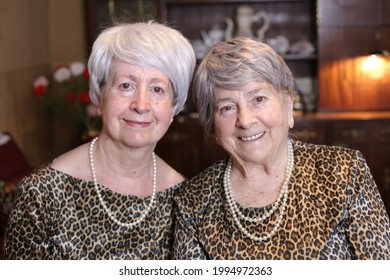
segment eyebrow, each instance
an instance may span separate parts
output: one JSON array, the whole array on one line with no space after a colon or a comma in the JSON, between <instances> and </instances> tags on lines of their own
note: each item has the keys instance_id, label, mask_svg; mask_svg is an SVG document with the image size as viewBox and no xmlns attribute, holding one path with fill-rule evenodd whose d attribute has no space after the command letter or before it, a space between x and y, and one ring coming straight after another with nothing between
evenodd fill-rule
<instances>
[{"instance_id":1,"label":"eyebrow","mask_svg":"<svg viewBox=\"0 0 390 280\"><path fill-rule=\"evenodd\" d=\"M245 93L244 94L245 96L253 94L260 92L269 92L271 91L267 88L257 87L253 89L252 89Z\"/></svg>"},{"instance_id":2,"label":"eyebrow","mask_svg":"<svg viewBox=\"0 0 390 280\"><path fill-rule=\"evenodd\" d=\"M215 105L220 104L218 103L231 102L234 100L232 98L228 97L224 98L221 98L215 101L214 104Z\"/></svg>"},{"instance_id":3,"label":"eyebrow","mask_svg":"<svg viewBox=\"0 0 390 280\"><path fill-rule=\"evenodd\" d=\"M159 78L153 78L149 81L152 82L160 82L167 83L169 86L170 84L171 83L169 78L157 77Z\"/></svg>"}]
</instances>

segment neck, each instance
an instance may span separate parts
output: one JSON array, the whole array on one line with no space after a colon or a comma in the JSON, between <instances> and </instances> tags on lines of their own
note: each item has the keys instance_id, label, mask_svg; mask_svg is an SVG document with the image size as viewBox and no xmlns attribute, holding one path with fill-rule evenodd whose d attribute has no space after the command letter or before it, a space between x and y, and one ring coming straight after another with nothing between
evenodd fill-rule
<instances>
[{"instance_id":1,"label":"neck","mask_svg":"<svg viewBox=\"0 0 390 280\"><path fill-rule=\"evenodd\" d=\"M153 185L151 197L149 204L145 209L139 218L131 222L124 222L117 219L113 213L105 203L104 199L100 192L100 187L98 186L96 173L93 154L94 152L94 146L98 138L92 140L89 146L89 156L92 178L97 195L100 203L104 209L110 219L118 225L126 227L131 227L140 223L147 215L150 211L153 206L156 195L156 181L157 167L155 155L156 154L152 153L153 167Z\"/></svg>"},{"instance_id":2,"label":"neck","mask_svg":"<svg viewBox=\"0 0 390 280\"><path fill-rule=\"evenodd\" d=\"M239 204L246 207L262 207L273 203L278 197L286 174L286 170L288 163L287 150L287 144L286 147L281 149L277 156L273 157L272 164L243 164L234 160L232 161L231 176L231 186L234 197Z\"/></svg>"},{"instance_id":3,"label":"neck","mask_svg":"<svg viewBox=\"0 0 390 280\"><path fill-rule=\"evenodd\" d=\"M291 177L292 171L294 164L294 160L293 149L291 141L289 141L288 146L288 159L285 173L285 177L283 183L281 187L280 194L271 208L263 214L259 216L254 218L245 216L240 210L235 200L232 192L230 180L231 172L231 159L228 163L224 175L223 182L226 199L228 205L233 219L240 230L245 235L254 241L265 241L269 239L276 233L279 228L281 224L286 207L288 197L289 187L289 181ZM261 223L274 214L275 210L280 212L276 218L276 222L272 230L265 234L261 235L253 234L246 230L240 220L244 220L248 222L255 223Z\"/></svg>"},{"instance_id":4,"label":"neck","mask_svg":"<svg viewBox=\"0 0 390 280\"><path fill-rule=\"evenodd\" d=\"M97 175L97 182L102 185L116 192L127 195L146 196L150 196L153 185L153 170L152 151L131 149L122 145L115 144L106 140L101 141L99 137L94 146L94 162Z\"/></svg>"},{"instance_id":5,"label":"neck","mask_svg":"<svg viewBox=\"0 0 390 280\"><path fill-rule=\"evenodd\" d=\"M272 204L278 198L283 180L285 172L281 172L277 175L264 177L256 176L258 178L257 180L253 178L249 179L243 178L238 176L232 171L231 179L232 191L235 199L238 203L244 207L263 207L267 205Z\"/></svg>"}]
</instances>

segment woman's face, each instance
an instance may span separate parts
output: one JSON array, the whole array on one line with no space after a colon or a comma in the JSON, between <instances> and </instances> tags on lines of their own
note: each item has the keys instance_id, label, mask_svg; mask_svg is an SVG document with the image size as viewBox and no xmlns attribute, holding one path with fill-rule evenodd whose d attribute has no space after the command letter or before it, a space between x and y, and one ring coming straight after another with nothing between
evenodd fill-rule
<instances>
[{"instance_id":1,"label":"woman's face","mask_svg":"<svg viewBox=\"0 0 390 280\"><path fill-rule=\"evenodd\" d=\"M99 108L104 125L103 132L108 134L114 139L121 141L134 148L148 146L154 147L157 143L167 131L173 119L173 90L169 79L163 72L156 68L136 66L117 60L113 60L111 67L110 76L104 90L102 101Z\"/></svg>"},{"instance_id":2,"label":"woman's face","mask_svg":"<svg viewBox=\"0 0 390 280\"><path fill-rule=\"evenodd\" d=\"M248 84L239 90L228 90L219 88L215 90L215 102L213 112L214 130L217 138L217 142L230 154L237 160L245 163L264 164L271 164L287 144L289 126L293 127L293 99L290 95L282 93L278 93L274 87L264 82Z\"/></svg>"}]
</instances>

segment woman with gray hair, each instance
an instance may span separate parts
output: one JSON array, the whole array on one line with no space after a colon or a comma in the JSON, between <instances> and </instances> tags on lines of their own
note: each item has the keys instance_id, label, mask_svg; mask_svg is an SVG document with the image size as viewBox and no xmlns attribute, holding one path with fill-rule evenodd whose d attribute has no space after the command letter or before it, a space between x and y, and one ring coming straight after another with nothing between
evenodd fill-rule
<instances>
[{"instance_id":1,"label":"woman with gray hair","mask_svg":"<svg viewBox=\"0 0 390 280\"><path fill-rule=\"evenodd\" d=\"M284 61L268 45L246 38L236 38L229 41L216 43L200 64L195 74L193 84L195 102L205 131L215 136L217 143L227 151L228 157L215 163L204 171L187 182L187 186L180 191L175 199L178 206L174 248L174 258L179 259L390 259L390 224L383 202L363 155L359 151L338 147L315 145L292 140L288 132L294 126L293 109L295 86L293 75Z\"/></svg>"},{"instance_id":2,"label":"woman with gray hair","mask_svg":"<svg viewBox=\"0 0 390 280\"><path fill-rule=\"evenodd\" d=\"M170 259L173 240L173 196L182 186L185 178L154 153L156 145L166 132L174 118L181 110L185 102L196 61L191 44L180 32L161 24L151 22L118 25L104 30L95 41L88 63L90 78L90 98L98 108L103 124L99 137L60 156L23 179L10 219L5 238L5 259Z\"/></svg>"}]
</instances>

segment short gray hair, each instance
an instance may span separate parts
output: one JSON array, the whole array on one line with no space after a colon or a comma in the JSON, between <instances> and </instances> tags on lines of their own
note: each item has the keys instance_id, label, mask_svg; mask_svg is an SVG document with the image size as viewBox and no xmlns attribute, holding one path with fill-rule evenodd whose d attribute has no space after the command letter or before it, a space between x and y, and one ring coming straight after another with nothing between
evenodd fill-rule
<instances>
[{"instance_id":1,"label":"short gray hair","mask_svg":"<svg viewBox=\"0 0 390 280\"><path fill-rule=\"evenodd\" d=\"M200 121L204 127L206 133L213 133L213 122L214 92L215 88L221 88L231 90L235 90L250 82L266 82L275 87L278 92L287 92L294 95L296 91L296 86L294 78L290 70L283 59L268 45L264 43L258 42L249 38L238 37L231 40L218 42L211 48L200 64L194 76L193 85L193 96L195 105L199 113Z\"/></svg>"},{"instance_id":2,"label":"short gray hair","mask_svg":"<svg viewBox=\"0 0 390 280\"><path fill-rule=\"evenodd\" d=\"M155 67L164 73L170 80L172 84L174 93L173 104L173 110L174 114L178 114L182 109L186 101L189 87L196 62L194 51L190 43L179 31L162 24L151 21L146 23L142 22L136 23L119 24L115 26L103 30L94 43L88 63L88 69L90 77L90 87L89 92L91 100L95 105L99 105L104 86L108 81L111 64L114 58L121 60L131 64L143 67Z\"/></svg>"}]
</instances>

